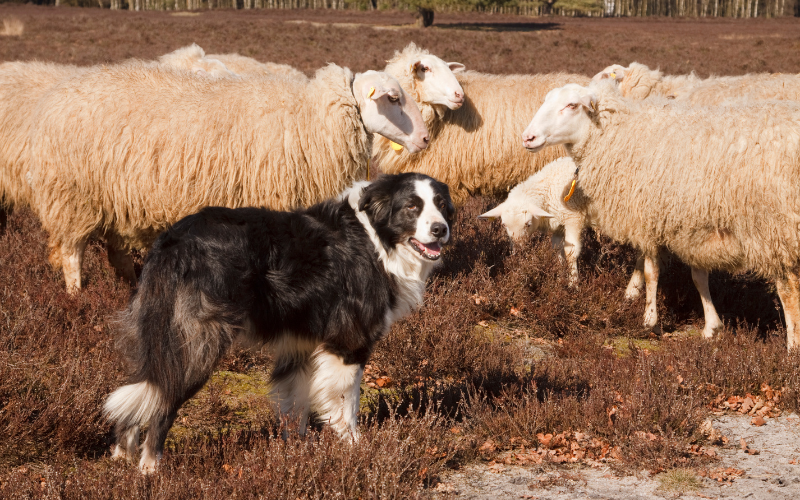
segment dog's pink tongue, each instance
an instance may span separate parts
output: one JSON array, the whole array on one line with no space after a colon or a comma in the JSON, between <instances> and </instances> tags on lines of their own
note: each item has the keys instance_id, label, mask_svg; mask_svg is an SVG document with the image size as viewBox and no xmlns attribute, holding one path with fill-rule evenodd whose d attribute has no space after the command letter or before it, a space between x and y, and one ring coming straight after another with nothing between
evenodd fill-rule
<instances>
[{"instance_id":1,"label":"dog's pink tongue","mask_svg":"<svg viewBox=\"0 0 800 500\"><path fill-rule=\"evenodd\" d=\"M427 244L423 244L428 251L432 254L439 254L441 251L441 245L437 242L432 242L434 243Z\"/></svg>"}]
</instances>

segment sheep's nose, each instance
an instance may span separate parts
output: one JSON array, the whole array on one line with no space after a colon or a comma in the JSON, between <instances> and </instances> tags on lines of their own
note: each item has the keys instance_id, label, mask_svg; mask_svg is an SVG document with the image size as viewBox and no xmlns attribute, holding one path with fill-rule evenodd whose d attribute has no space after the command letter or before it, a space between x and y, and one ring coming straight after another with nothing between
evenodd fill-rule
<instances>
[{"instance_id":1,"label":"sheep's nose","mask_svg":"<svg viewBox=\"0 0 800 500\"><path fill-rule=\"evenodd\" d=\"M426 134L427 135L423 136L422 140L423 140L425 144L428 144L429 140L429 136Z\"/></svg>"},{"instance_id":2,"label":"sheep's nose","mask_svg":"<svg viewBox=\"0 0 800 500\"><path fill-rule=\"evenodd\" d=\"M430 233L435 237L440 238L446 236L448 231L448 228L446 224L440 222L436 222L431 225Z\"/></svg>"},{"instance_id":3,"label":"sheep's nose","mask_svg":"<svg viewBox=\"0 0 800 500\"><path fill-rule=\"evenodd\" d=\"M463 97L463 93L456 91L454 93L456 98L458 99L462 99Z\"/></svg>"}]
</instances>

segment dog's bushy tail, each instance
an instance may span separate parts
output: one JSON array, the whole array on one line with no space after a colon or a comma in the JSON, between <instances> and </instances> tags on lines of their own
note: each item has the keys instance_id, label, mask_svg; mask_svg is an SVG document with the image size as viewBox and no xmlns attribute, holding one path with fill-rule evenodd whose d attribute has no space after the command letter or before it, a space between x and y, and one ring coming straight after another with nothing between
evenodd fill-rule
<instances>
[{"instance_id":1,"label":"dog's bushy tail","mask_svg":"<svg viewBox=\"0 0 800 500\"><path fill-rule=\"evenodd\" d=\"M173 416L179 407L199 390L209 378L217 361L227 351L242 324L243 313L234 304L222 303L204 292L205 280L211 273L197 252L180 245L159 245L160 239L151 252L144 267L138 290L127 308L116 319L117 347L125 358L130 376L128 382L109 396L104 407L106 416L121 429Z\"/></svg>"},{"instance_id":2,"label":"dog's bushy tail","mask_svg":"<svg viewBox=\"0 0 800 500\"><path fill-rule=\"evenodd\" d=\"M104 410L106 417L120 428L127 428L139 425L168 412L177 388L175 382L183 379L183 365L180 347L176 341L173 317L175 310L174 304L177 297L177 283L163 277L152 265L143 273L139 289L127 308L116 316L114 323L117 347L125 360L130 383L114 391L106 400Z\"/></svg>"}]
</instances>

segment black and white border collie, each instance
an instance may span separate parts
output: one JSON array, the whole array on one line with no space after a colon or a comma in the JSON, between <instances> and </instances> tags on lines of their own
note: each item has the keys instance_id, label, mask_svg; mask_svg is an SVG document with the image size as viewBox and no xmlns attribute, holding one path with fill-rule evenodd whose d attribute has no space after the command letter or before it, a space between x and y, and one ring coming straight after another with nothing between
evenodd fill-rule
<instances>
[{"instance_id":1,"label":"black and white border collie","mask_svg":"<svg viewBox=\"0 0 800 500\"><path fill-rule=\"evenodd\" d=\"M364 367L377 341L385 335L392 323L421 304L426 280L440 258L441 246L449 241L453 209L447 185L421 174L384 175L372 183L360 182L336 199L287 213L255 208L206 208L181 220L157 239L145 262L138 290L118 319L118 345L130 368L129 383L113 392L105 402L104 413L116 426L115 458L132 458L138 447L140 425L149 425L138 467L144 472L153 471L163 451L165 439L179 408L205 384L218 361L237 339L252 344L270 343L275 353L273 383L283 420L296 419L303 435L310 410L344 437L358 439L359 389Z\"/></svg>"}]
</instances>

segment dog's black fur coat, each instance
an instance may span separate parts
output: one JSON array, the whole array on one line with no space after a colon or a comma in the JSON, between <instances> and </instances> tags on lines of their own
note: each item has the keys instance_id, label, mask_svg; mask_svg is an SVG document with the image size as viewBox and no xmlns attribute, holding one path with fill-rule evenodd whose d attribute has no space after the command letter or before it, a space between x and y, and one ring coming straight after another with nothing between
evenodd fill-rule
<instances>
[{"instance_id":1,"label":"dog's black fur coat","mask_svg":"<svg viewBox=\"0 0 800 500\"><path fill-rule=\"evenodd\" d=\"M256 208L229 209L212 206L179 221L157 239L144 264L139 289L118 322L120 331L118 344L132 370L128 384L149 383L160 391L160 402L146 441L159 453L179 407L204 385L216 364L240 334L262 343L275 341L287 335L319 344L326 352L340 357L345 365L365 365L377 341L387 332L386 313L395 307L400 292L396 279L378 258L376 246L348 200L330 200L300 211L279 212ZM420 174L403 174L395 176L383 176L365 188L358 204L387 252L412 236L423 201L414 192L414 181L429 179L436 194L434 204L450 226L453 210L447 186ZM273 376L276 381L300 369L291 358L277 361ZM131 417L117 420L118 437L137 424Z\"/></svg>"}]
</instances>

